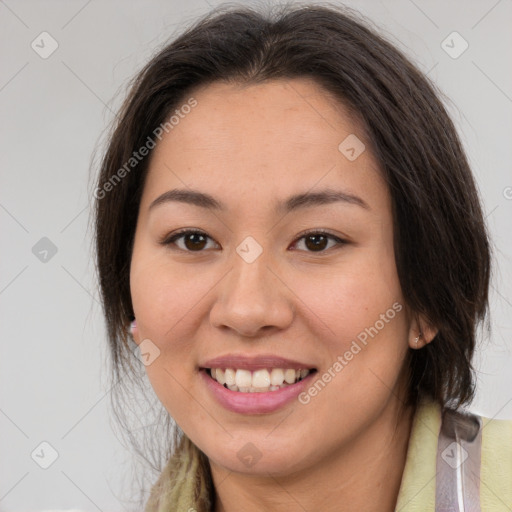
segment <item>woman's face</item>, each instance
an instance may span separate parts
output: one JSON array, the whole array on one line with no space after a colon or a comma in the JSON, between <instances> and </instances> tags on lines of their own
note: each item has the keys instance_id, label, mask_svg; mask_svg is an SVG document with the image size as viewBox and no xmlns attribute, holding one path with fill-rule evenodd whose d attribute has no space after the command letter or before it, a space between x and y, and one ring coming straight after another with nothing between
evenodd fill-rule
<instances>
[{"instance_id":1,"label":"woman's face","mask_svg":"<svg viewBox=\"0 0 512 512\"><path fill-rule=\"evenodd\" d=\"M416 335L403 301L395 263L390 195L361 132L332 98L313 81L294 79L246 87L217 83L202 88L193 95L197 103L162 139L153 152L139 212L131 266L131 292L137 324L135 340L144 343L147 375L160 400L188 437L209 457L211 463L236 472L284 474L311 467L342 451L372 426L375 430L392 406L396 408L408 341ZM201 232L173 238L183 229ZM308 370L314 370L294 385L297 375L304 376ZM209 376L210 367L220 383ZM220 384L227 379L231 390Z\"/></svg>"}]
</instances>

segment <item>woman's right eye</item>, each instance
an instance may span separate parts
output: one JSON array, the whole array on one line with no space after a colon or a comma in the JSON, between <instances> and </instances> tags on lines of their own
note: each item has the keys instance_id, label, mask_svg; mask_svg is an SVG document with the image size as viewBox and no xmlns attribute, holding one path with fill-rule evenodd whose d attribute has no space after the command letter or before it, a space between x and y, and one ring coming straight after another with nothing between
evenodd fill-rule
<instances>
[{"instance_id":1,"label":"woman's right eye","mask_svg":"<svg viewBox=\"0 0 512 512\"><path fill-rule=\"evenodd\" d=\"M183 230L164 239L161 243L166 246L175 245L181 250L187 252L201 252L207 244L207 239L214 240L205 233L197 230ZM182 245L181 245L176 241L182 242Z\"/></svg>"}]
</instances>

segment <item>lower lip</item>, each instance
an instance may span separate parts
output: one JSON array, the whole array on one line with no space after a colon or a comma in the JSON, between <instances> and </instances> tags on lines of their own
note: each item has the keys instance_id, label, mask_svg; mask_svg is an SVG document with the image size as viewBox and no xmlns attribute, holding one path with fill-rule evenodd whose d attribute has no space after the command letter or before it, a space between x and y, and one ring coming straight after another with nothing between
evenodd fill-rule
<instances>
[{"instance_id":1,"label":"lower lip","mask_svg":"<svg viewBox=\"0 0 512 512\"><path fill-rule=\"evenodd\" d=\"M311 373L297 383L286 386L278 390L266 392L256 392L252 393L232 391L226 388L207 374L206 370L201 370L200 374L206 385L217 401L225 408L236 413L247 414L261 414L274 412L291 402L308 386L310 379L314 376L316 372Z\"/></svg>"}]
</instances>

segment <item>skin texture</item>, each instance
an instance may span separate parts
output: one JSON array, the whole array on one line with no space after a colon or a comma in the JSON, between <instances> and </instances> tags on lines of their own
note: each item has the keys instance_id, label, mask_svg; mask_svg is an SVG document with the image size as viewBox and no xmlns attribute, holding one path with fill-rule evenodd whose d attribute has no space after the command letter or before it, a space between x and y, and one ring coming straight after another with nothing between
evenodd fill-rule
<instances>
[{"instance_id":1,"label":"skin texture","mask_svg":"<svg viewBox=\"0 0 512 512\"><path fill-rule=\"evenodd\" d=\"M350 133L364 141L363 133L336 101L310 79L275 80L250 87L216 82L193 92L198 105L164 137L154 150L140 206L130 273L132 300L137 321L136 342L149 338L161 354L145 369L156 394L177 423L210 460L217 497L216 512L271 510L277 511L340 510L393 511L404 467L413 411L402 406L405 389L404 359L420 330L419 349L436 334L408 311L402 295L395 262L390 194L368 147L355 161L349 161L337 148ZM404 306L307 405L294 401L274 413L244 415L228 411L215 402L198 373L201 361L228 354L272 354L305 362L322 374L349 349L356 336L377 322L396 303ZM273 211L274 204L294 194L327 188L348 192L362 198L370 208L341 202L311 206L286 215ZM226 205L225 211L218 212L179 202L166 202L150 210L148 205L162 193L175 188L207 192ZM167 246L158 242L182 228L196 228L210 237L199 247L182 238ZM254 238L264 251L253 263L247 263L235 250L248 235ZM305 230L324 229L347 243L327 239L319 250L302 235ZM250 468L236 455L250 441L262 456Z\"/></svg>"}]
</instances>

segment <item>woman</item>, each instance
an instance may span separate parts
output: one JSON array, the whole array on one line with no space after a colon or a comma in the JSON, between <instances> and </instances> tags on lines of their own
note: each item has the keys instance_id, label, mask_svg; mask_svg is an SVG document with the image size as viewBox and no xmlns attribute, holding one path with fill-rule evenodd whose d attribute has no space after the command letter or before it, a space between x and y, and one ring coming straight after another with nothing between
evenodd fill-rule
<instances>
[{"instance_id":1,"label":"woman","mask_svg":"<svg viewBox=\"0 0 512 512\"><path fill-rule=\"evenodd\" d=\"M290 6L268 14L242 7L213 12L160 51L139 74L122 109L104 157L95 195L97 262L115 374L130 373L138 353L156 395L176 424L176 439L165 454L166 463L146 505L146 511L361 510L367 511L508 510L512 507L512 422L493 421L462 411L474 395L473 357L477 327L487 313L490 266L489 243L475 182L454 127L432 85L398 50L341 7Z\"/></svg>"}]
</instances>

